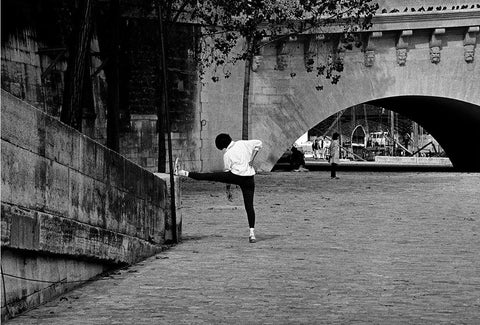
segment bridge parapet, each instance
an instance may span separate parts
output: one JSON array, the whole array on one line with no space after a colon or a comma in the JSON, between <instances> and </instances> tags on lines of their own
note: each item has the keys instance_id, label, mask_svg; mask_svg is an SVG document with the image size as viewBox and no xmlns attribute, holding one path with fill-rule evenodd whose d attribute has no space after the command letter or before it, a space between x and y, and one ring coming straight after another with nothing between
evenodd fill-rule
<instances>
[{"instance_id":1,"label":"bridge parapet","mask_svg":"<svg viewBox=\"0 0 480 325\"><path fill-rule=\"evenodd\" d=\"M379 6L378 13L408 13L415 12L419 13L426 12L461 11L475 9L480 9L480 4L474 1L456 0L377 0L375 1Z\"/></svg>"},{"instance_id":2,"label":"bridge parapet","mask_svg":"<svg viewBox=\"0 0 480 325\"><path fill-rule=\"evenodd\" d=\"M421 29L444 28L463 27L478 26L480 19L480 8L472 9L460 11L431 12L401 13L393 13L379 14L373 18L373 27L368 31L386 31L410 29Z\"/></svg>"}]
</instances>

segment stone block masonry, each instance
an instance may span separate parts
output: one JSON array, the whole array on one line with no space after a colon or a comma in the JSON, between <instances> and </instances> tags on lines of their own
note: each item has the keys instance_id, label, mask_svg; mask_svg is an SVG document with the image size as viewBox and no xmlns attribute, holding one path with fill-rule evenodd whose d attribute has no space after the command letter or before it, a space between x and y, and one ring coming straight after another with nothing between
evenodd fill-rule
<instances>
[{"instance_id":1,"label":"stone block masonry","mask_svg":"<svg viewBox=\"0 0 480 325\"><path fill-rule=\"evenodd\" d=\"M126 54L124 58L126 91L128 95L128 123L124 127L120 140L120 153L150 171L157 172L158 168L159 129L157 117L158 111L162 101L162 76L159 60L159 45L158 24L156 20L131 17L125 32L125 48ZM170 124L172 135L174 156L180 157L184 168L195 169L200 169L200 149L201 145L200 130L201 126L198 105L200 87L194 57L197 46L197 27L190 24L177 24L169 31L168 42L169 59L168 64L168 81Z\"/></svg>"},{"instance_id":2,"label":"stone block masonry","mask_svg":"<svg viewBox=\"0 0 480 325\"><path fill-rule=\"evenodd\" d=\"M62 123L2 90L1 161L2 166L1 233L3 283L5 287L5 302L2 307L2 318L14 315L39 304L104 271L114 265L130 264L161 251L172 237L173 228L171 219L168 182ZM177 213L177 233L181 235L181 209ZM176 186L176 201L180 203L180 193Z\"/></svg>"},{"instance_id":3,"label":"stone block masonry","mask_svg":"<svg viewBox=\"0 0 480 325\"><path fill-rule=\"evenodd\" d=\"M120 153L149 171L158 171L158 133L157 116L161 101L161 73L159 61L159 44L158 25L156 20L143 17L126 17L122 22L122 38L120 64ZM11 35L2 43L1 60L1 88L52 116L59 118L63 102L64 76L67 67L65 45L61 42L54 47L38 36L38 31L30 28L23 30L22 35ZM175 156L181 157L184 167L198 170L201 165L200 113L198 109L200 88L195 61L198 27L191 24L177 24L169 33L169 65L168 78L170 115L172 135L175 139L173 146ZM81 132L103 144L106 144L106 127L107 93L108 85L104 71L98 36L96 31L92 37L91 50L95 55L91 55L92 93L94 104L84 116ZM51 4L45 4L45 10L52 10Z\"/></svg>"}]
</instances>

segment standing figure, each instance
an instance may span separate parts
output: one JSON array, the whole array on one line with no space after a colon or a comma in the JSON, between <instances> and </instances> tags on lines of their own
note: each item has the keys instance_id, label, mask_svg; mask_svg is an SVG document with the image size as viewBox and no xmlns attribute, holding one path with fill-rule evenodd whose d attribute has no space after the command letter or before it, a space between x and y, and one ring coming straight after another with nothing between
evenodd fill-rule
<instances>
[{"instance_id":1,"label":"standing figure","mask_svg":"<svg viewBox=\"0 0 480 325\"><path fill-rule=\"evenodd\" d=\"M201 173L195 172L190 172L183 170L178 170L177 165L175 168L175 174L179 176L189 177L196 180L211 181L219 182L227 184L227 197L231 200L230 184L234 184L240 186L242 192L250 230L249 239L250 244L256 242L254 231L255 224L254 197L255 184L254 179L255 171L253 167L253 162L258 152L262 147L262 142L259 140L243 140L233 141L229 134L222 133L217 136L215 141L216 147L220 150L224 150L224 172Z\"/></svg>"},{"instance_id":2,"label":"standing figure","mask_svg":"<svg viewBox=\"0 0 480 325\"><path fill-rule=\"evenodd\" d=\"M320 142L319 138L315 138L312 145L314 154L314 159L319 159L320 157Z\"/></svg>"},{"instance_id":3,"label":"standing figure","mask_svg":"<svg viewBox=\"0 0 480 325\"><path fill-rule=\"evenodd\" d=\"M319 151L319 158L321 159L325 159L325 151L326 151L324 138L323 137L319 139L318 138L319 144L318 143Z\"/></svg>"},{"instance_id":4,"label":"standing figure","mask_svg":"<svg viewBox=\"0 0 480 325\"><path fill-rule=\"evenodd\" d=\"M339 135L336 131L332 136L332 140L330 146L330 157L329 161L331 165L331 178L334 179L339 179L336 175L337 166L338 166L340 158L340 150Z\"/></svg>"}]
</instances>

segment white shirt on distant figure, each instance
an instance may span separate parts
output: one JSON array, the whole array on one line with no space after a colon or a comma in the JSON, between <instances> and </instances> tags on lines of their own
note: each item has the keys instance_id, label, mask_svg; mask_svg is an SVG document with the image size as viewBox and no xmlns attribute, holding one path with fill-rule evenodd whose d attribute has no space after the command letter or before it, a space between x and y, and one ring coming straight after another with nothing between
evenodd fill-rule
<instances>
[{"instance_id":1,"label":"white shirt on distant figure","mask_svg":"<svg viewBox=\"0 0 480 325\"><path fill-rule=\"evenodd\" d=\"M332 163L339 164L340 158L340 147L339 140L332 140L330 146L330 163Z\"/></svg>"},{"instance_id":2,"label":"white shirt on distant figure","mask_svg":"<svg viewBox=\"0 0 480 325\"><path fill-rule=\"evenodd\" d=\"M262 141L258 140L240 140L236 141L232 141L226 149L224 156L224 161L225 171L231 171L233 174L241 176L250 176L255 175L255 170L250 164L251 159L254 152L262 148Z\"/></svg>"}]
</instances>

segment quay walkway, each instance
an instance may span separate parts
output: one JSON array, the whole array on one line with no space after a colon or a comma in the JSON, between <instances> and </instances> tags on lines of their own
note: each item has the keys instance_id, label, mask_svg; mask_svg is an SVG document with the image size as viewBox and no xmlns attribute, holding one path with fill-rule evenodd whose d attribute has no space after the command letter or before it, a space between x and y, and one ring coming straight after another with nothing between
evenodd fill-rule
<instances>
[{"instance_id":1,"label":"quay walkway","mask_svg":"<svg viewBox=\"0 0 480 325\"><path fill-rule=\"evenodd\" d=\"M222 184L183 180L183 242L158 255L84 286L7 322L7 324L228 324L480 324L480 174L434 173L374 173L342 172L337 180L330 180L328 172L279 172L256 176L257 244L249 244L247 223L239 189L235 191L234 202L227 202Z\"/></svg>"}]
</instances>

